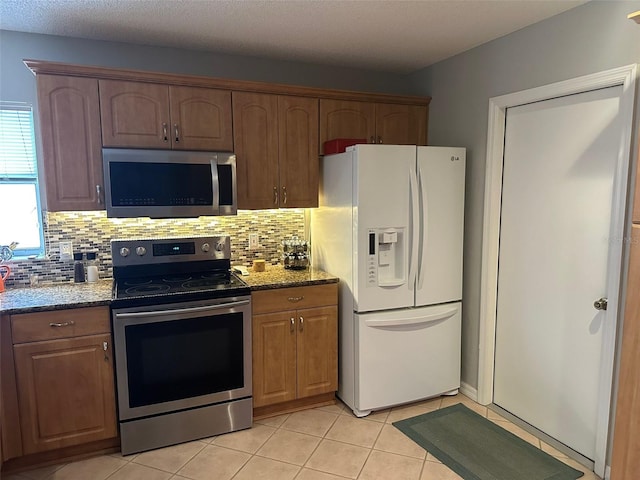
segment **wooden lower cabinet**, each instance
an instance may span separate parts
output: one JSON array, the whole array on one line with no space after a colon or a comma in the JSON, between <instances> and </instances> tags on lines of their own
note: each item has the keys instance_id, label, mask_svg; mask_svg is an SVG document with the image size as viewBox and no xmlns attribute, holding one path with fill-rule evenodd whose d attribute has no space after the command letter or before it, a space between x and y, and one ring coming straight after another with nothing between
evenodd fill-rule
<instances>
[{"instance_id":1,"label":"wooden lower cabinet","mask_svg":"<svg viewBox=\"0 0 640 480\"><path fill-rule=\"evenodd\" d=\"M117 437L117 427L112 349L108 307L92 307L67 310L12 315L10 319L13 333L13 358L17 396L17 410L12 413L18 418L23 456L88 444Z\"/></svg>"},{"instance_id":2,"label":"wooden lower cabinet","mask_svg":"<svg viewBox=\"0 0 640 480\"><path fill-rule=\"evenodd\" d=\"M337 389L337 284L258 291L252 294L253 324L253 386L254 416L264 416L266 412L274 414L304 405L310 406L317 400L326 402Z\"/></svg>"}]
</instances>

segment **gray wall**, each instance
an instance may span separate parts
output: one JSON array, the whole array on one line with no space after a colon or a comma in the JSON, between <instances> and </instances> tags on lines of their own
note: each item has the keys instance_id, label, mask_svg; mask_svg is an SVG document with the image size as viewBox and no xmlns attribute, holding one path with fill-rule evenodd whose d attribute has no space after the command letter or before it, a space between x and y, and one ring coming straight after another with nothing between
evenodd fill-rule
<instances>
[{"instance_id":1,"label":"gray wall","mask_svg":"<svg viewBox=\"0 0 640 480\"><path fill-rule=\"evenodd\" d=\"M303 63L269 60L261 58L226 55L199 51L136 45L114 42L97 41L0 30L0 100L35 102L35 82L33 74L22 63L23 58L108 67L114 67L245 80L272 82L316 87L402 94L408 93L409 86L405 77L401 75L350 68L330 67Z\"/></svg>"},{"instance_id":2,"label":"gray wall","mask_svg":"<svg viewBox=\"0 0 640 480\"><path fill-rule=\"evenodd\" d=\"M481 260L488 103L490 98L638 62L640 62L640 25L626 18L627 14L640 9L640 1L593 1L586 4L436 64L410 76L409 81L418 93L431 95L429 130L429 144L467 146L467 169L463 309L463 357L462 380L475 388L478 383L478 359ZM636 100L636 119L639 114Z\"/></svg>"}]
</instances>

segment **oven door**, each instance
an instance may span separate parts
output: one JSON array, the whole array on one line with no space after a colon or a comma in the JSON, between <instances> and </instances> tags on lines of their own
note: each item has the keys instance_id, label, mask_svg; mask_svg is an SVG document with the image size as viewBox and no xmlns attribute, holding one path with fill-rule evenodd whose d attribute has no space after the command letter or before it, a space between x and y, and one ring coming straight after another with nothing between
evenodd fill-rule
<instances>
[{"instance_id":1,"label":"oven door","mask_svg":"<svg viewBox=\"0 0 640 480\"><path fill-rule=\"evenodd\" d=\"M251 362L251 309L250 296L244 296L203 301L117 309L112 312L119 411L119 420L124 420L170 412L250 397L252 393Z\"/></svg>"}]
</instances>

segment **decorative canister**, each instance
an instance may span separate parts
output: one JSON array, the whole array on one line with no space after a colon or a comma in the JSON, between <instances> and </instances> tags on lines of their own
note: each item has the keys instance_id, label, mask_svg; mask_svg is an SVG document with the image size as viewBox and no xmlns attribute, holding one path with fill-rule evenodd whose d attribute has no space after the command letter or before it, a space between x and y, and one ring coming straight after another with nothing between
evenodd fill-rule
<instances>
[{"instance_id":1,"label":"decorative canister","mask_svg":"<svg viewBox=\"0 0 640 480\"><path fill-rule=\"evenodd\" d=\"M283 255L283 263L285 269L289 269L300 270L308 268L309 264L309 242L299 239L296 235L290 239L284 240L282 241Z\"/></svg>"}]
</instances>

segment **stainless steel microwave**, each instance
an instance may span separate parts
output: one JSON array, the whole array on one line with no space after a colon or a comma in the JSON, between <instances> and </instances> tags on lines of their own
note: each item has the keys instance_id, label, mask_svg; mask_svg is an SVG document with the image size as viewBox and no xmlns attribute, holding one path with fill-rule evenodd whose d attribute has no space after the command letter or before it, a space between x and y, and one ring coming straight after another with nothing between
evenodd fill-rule
<instances>
[{"instance_id":1,"label":"stainless steel microwave","mask_svg":"<svg viewBox=\"0 0 640 480\"><path fill-rule=\"evenodd\" d=\"M102 153L107 217L140 217L163 218L195 217L209 215L233 215L237 213L236 170L235 154L227 152L210 152L103 148Z\"/></svg>"}]
</instances>

